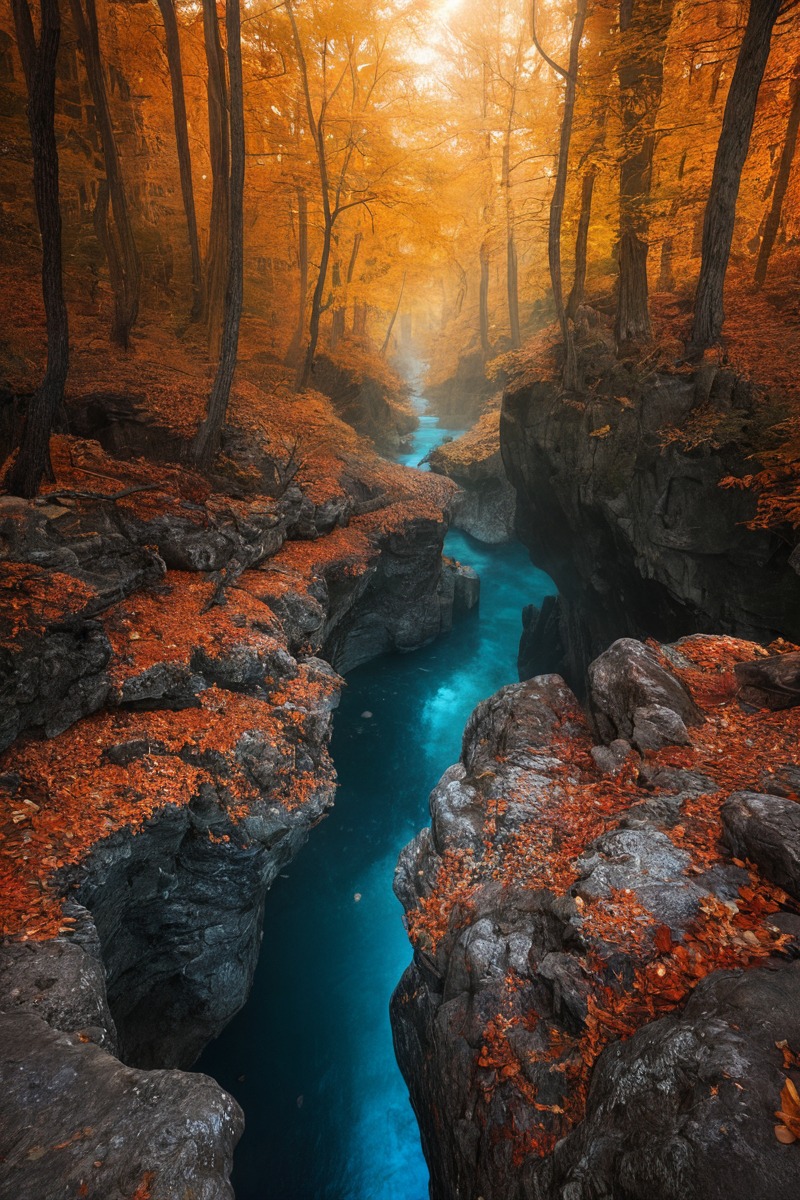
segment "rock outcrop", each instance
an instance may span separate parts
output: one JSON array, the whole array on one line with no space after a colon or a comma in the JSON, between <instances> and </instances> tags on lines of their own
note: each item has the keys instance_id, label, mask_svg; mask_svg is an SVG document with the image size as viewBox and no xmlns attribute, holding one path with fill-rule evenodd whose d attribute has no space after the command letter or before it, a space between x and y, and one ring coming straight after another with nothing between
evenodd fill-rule
<instances>
[{"instance_id":1,"label":"rock outcrop","mask_svg":"<svg viewBox=\"0 0 800 1200\"><path fill-rule=\"evenodd\" d=\"M585 691L587 663L617 638L653 636L666 641L695 632L720 632L768 643L777 636L800 641L800 576L790 567L791 544L774 532L746 527L756 510L756 498L746 490L719 487L721 479L753 471L748 430L762 418L755 389L731 370L708 363L697 369L663 369L647 374L632 365L617 362L597 332L597 342L581 348L581 365L586 377L584 393L564 399L556 382L524 380L507 386L502 406L501 443L506 470L517 495L516 533L529 548L534 563L549 573L558 586L559 601L527 626L521 654L526 672L557 668L581 694ZM699 426L694 438L681 438L678 429ZM709 430L703 431L704 414L714 414Z\"/></svg>"},{"instance_id":2,"label":"rock outcrop","mask_svg":"<svg viewBox=\"0 0 800 1200\"><path fill-rule=\"evenodd\" d=\"M314 400L306 415L321 420L313 450L274 496L257 492L255 481L269 477L270 436L249 439L248 457L226 465L214 487L182 467L111 458L97 443L61 437L52 443L56 481L34 502L0 498L0 531L7 585L3 596L0 799L3 948L0 952L0 1020L3 1032L0 1153L14 1200L40 1200L43 1195L231 1197L227 1176L242 1115L214 1081L181 1074L246 999L257 960L265 892L333 802L334 778L327 747L342 671L390 648L411 649L450 627L461 571L441 556L452 483L382 462ZM151 415L132 412L129 438L156 426ZM224 472L238 480L227 492Z\"/></svg>"},{"instance_id":3,"label":"rock outcrop","mask_svg":"<svg viewBox=\"0 0 800 1200\"><path fill-rule=\"evenodd\" d=\"M768 712L738 700L736 665L771 663L760 646L726 637L695 636L671 646L620 641L591 666L588 715L558 675L506 687L477 707L466 727L461 758L431 793L431 824L402 853L395 878L415 956L391 1002L396 1052L418 1117L435 1200L583 1200L620 1195L633 1200L712 1200L726 1196L787 1200L796 1192L797 1147L780 1143L773 1130L786 1078L800 1079L799 876L794 852L796 760L800 707Z\"/></svg>"},{"instance_id":4,"label":"rock outcrop","mask_svg":"<svg viewBox=\"0 0 800 1200\"><path fill-rule=\"evenodd\" d=\"M3 1122L0 1126L0 1155L3 1165L0 1193L4 1200L40 1200L45 1196L77 1196L128 1199L138 1196L164 1200L189 1194L208 1200L232 1200L233 1192L228 1183L234 1147L242 1131L242 1116L235 1102L208 1077L171 1070L145 1071L132 1069L119 1062L114 1024L105 1001L104 970L90 918L84 913L72 938L12 944L0 948L0 982L5 996L0 1021Z\"/></svg>"},{"instance_id":5,"label":"rock outcrop","mask_svg":"<svg viewBox=\"0 0 800 1200\"><path fill-rule=\"evenodd\" d=\"M499 430L499 395L468 432L455 440L443 443L431 452L428 458L431 470L455 480L460 490L453 502L453 524L483 542L493 544L508 542L514 537L515 494L506 474L500 451Z\"/></svg>"}]
</instances>

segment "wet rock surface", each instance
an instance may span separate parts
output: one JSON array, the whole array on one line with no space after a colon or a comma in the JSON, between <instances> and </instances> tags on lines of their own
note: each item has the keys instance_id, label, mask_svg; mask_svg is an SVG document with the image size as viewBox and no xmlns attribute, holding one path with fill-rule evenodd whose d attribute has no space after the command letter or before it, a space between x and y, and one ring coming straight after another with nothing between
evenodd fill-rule
<instances>
[{"instance_id":1,"label":"wet rock surface","mask_svg":"<svg viewBox=\"0 0 800 1200\"><path fill-rule=\"evenodd\" d=\"M753 419L757 401L749 385L729 370L707 365L692 374L654 373L644 378L598 345L583 348L581 360L587 383L585 394L566 401L552 382L509 384L504 395L501 420L501 447L508 476L517 493L517 534L528 547L534 562L552 576L559 589L558 601L527 630L522 666L528 676L557 668L582 695L586 694L586 666L616 638L653 636L664 642L695 632L718 632L768 642L779 635L800 642L800 579L789 563L793 547L771 532L746 528L755 511L756 499L747 491L719 488L720 479L754 470L745 445L733 435L689 451L674 439L664 446L665 434L708 403L738 430Z\"/></svg>"},{"instance_id":2,"label":"wet rock surface","mask_svg":"<svg viewBox=\"0 0 800 1200\"><path fill-rule=\"evenodd\" d=\"M4 1159L0 1195L5 1200L31 1200L70 1195L122 1200L138 1195L163 1200L189 1195L205 1200L233 1200L233 1190L226 1181L231 1169L233 1149L244 1125L238 1105L207 1076L171 1071L139 1071L130 1068L92 1042L57 1030L40 1018L24 1012L0 1014L0 1037L4 1048L0 1068L4 1115L0 1135L0 1156Z\"/></svg>"},{"instance_id":3,"label":"wet rock surface","mask_svg":"<svg viewBox=\"0 0 800 1200\"><path fill-rule=\"evenodd\" d=\"M462 756L431 793L431 823L400 856L395 881L415 955L391 1002L396 1050L420 1124L434 1200L482 1196L486 1200L587 1200L602 1196L701 1200L726 1194L789 1197L798 1167L772 1131L786 1075L798 1081L797 1060L774 1043L800 1050L794 856L796 800L790 797L800 710L757 711L739 699L735 664L765 659L759 646L733 639L697 636L669 646L618 641L590 671L589 721L564 681L552 674L505 688L477 707L465 730ZM658 738L641 737L643 707L654 720ZM776 779L774 794L753 794L761 778Z\"/></svg>"},{"instance_id":4,"label":"wet rock surface","mask_svg":"<svg viewBox=\"0 0 800 1200\"><path fill-rule=\"evenodd\" d=\"M528 1195L588 1200L598 1195L623 1195L634 1200L678 1196L707 1200L743 1196L788 1200L797 1193L797 1157L774 1136L772 1114L787 1076L777 1042L800 1045L800 962L778 968L716 973L699 984L682 1012L644 1026L627 1041L614 1043L600 1058L594 1071L583 1123L557 1146L546 1164L530 1173L525 1185Z\"/></svg>"}]
</instances>

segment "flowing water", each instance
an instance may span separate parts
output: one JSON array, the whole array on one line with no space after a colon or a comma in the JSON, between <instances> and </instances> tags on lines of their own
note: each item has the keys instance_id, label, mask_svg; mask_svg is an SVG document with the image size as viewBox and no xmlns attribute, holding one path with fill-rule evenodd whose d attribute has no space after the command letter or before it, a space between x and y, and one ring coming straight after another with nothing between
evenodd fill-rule
<instances>
[{"instance_id":1,"label":"flowing water","mask_svg":"<svg viewBox=\"0 0 800 1200\"><path fill-rule=\"evenodd\" d=\"M407 1092L395 1062L388 1015L389 998L411 956L391 882L399 851L428 820L427 796L442 773L458 757L463 726L476 703L515 678L521 607L554 591L552 580L532 566L520 544L489 548L454 530L446 538L445 552L478 569L482 586L480 611L461 620L451 633L413 654L387 656L351 672L335 721L332 751L340 783L334 808L267 896L264 943L249 1003L199 1061L199 1068L216 1077L243 1105L248 1126L236 1154L234 1181L237 1200L425 1200L428 1193L426 1169ZM448 434L418 401L422 420L411 450L399 460L413 466Z\"/></svg>"}]
</instances>

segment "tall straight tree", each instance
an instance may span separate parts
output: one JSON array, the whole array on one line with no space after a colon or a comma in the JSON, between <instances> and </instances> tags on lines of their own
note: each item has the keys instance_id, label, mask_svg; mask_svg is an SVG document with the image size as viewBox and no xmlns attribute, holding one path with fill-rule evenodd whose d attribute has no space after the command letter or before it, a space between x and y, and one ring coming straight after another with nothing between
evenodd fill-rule
<instances>
[{"instance_id":1,"label":"tall straight tree","mask_svg":"<svg viewBox=\"0 0 800 1200\"><path fill-rule=\"evenodd\" d=\"M334 280L339 289L335 294L336 298L332 316L330 345L334 349L345 333L348 289L352 282L363 234L358 229L354 235L343 289L341 278L341 271L339 267L339 278Z\"/></svg>"},{"instance_id":2,"label":"tall straight tree","mask_svg":"<svg viewBox=\"0 0 800 1200\"><path fill-rule=\"evenodd\" d=\"M297 378L298 389L307 386L312 372L318 341L335 224L346 210L368 204L377 198L372 186L364 180L358 188L354 188L351 176L354 157L362 163L368 161L363 142L367 129L365 118L374 100L374 95L386 72L387 35L379 36L352 33L333 39L324 30L317 36L320 96L315 109L309 65L313 61L306 50L293 0L283 0L287 12L306 111L308 130L315 152L322 212L322 244L316 282L312 294L307 347ZM331 106L338 99L340 107L335 119L331 119ZM336 75L332 84L329 77L334 71Z\"/></svg>"},{"instance_id":3,"label":"tall straight tree","mask_svg":"<svg viewBox=\"0 0 800 1200\"><path fill-rule=\"evenodd\" d=\"M231 144L228 86L225 69L225 59L220 38L216 0L203 0L203 22L205 51L207 66L207 90L209 133L209 149L212 177L212 194L206 263L203 314L208 326L209 348L212 359L219 355L229 266L228 260L230 212Z\"/></svg>"},{"instance_id":4,"label":"tall straight tree","mask_svg":"<svg viewBox=\"0 0 800 1200\"><path fill-rule=\"evenodd\" d=\"M779 159L778 168L772 193L772 201L765 223L755 271L754 281L758 288L762 287L766 280L769 261L779 230L783 205L788 188L800 127L800 64L798 64L791 85L791 104L783 146Z\"/></svg>"},{"instance_id":5,"label":"tall straight tree","mask_svg":"<svg viewBox=\"0 0 800 1200\"><path fill-rule=\"evenodd\" d=\"M306 193L303 187L296 187L297 203L298 244L297 257L299 278L298 283L298 299L297 320L292 339L285 358L287 364L294 365L301 349L305 330L305 320L308 286L308 203Z\"/></svg>"},{"instance_id":6,"label":"tall straight tree","mask_svg":"<svg viewBox=\"0 0 800 1200\"><path fill-rule=\"evenodd\" d=\"M29 405L22 437L15 462L5 481L5 486L14 494L29 497L36 495L43 473L50 472L49 441L55 417L62 400L69 355L68 323L62 281L61 220L59 204L59 166L54 126L56 67L61 28L58 0L40 0L40 29L37 43L28 0L12 0L17 39L28 91L27 111L33 156L35 202L42 242L42 286L47 328L47 363L44 379Z\"/></svg>"},{"instance_id":7,"label":"tall straight tree","mask_svg":"<svg viewBox=\"0 0 800 1200\"><path fill-rule=\"evenodd\" d=\"M620 0L619 19L621 45L618 69L623 135L620 171L619 284L615 333L618 347L649 341L652 335L650 318L647 269L649 224L647 206L650 192L655 141L655 124L663 87L664 59L676 0Z\"/></svg>"},{"instance_id":8,"label":"tall straight tree","mask_svg":"<svg viewBox=\"0 0 800 1200\"><path fill-rule=\"evenodd\" d=\"M208 467L217 453L228 406L232 382L237 360L239 333L243 296L243 237L244 231L243 208L246 153L245 137L241 33L241 16L239 0L226 0L226 29L228 72L230 85L229 128L230 160L230 174L228 182L227 273L219 360L205 418L196 435L192 450L194 460L199 466Z\"/></svg>"},{"instance_id":9,"label":"tall straight tree","mask_svg":"<svg viewBox=\"0 0 800 1200\"><path fill-rule=\"evenodd\" d=\"M194 194L182 64L179 33L174 0L158 0L165 31L165 40L171 88L176 142L182 198L187 226L191 262L192 292L191 320L199 320L202 308L202 272Z\"/></svg>"},{"instance_id":10,"label":"tall straight tree","mask_svg":"<svg viewBox=\"0 0 800 1200\"><path fill-rule=\"evenodd\" d=\"M568 68L562 67L546 54L539 41L536 26L536 0L533 0L531 13L532 21L532 36L536 49L545 61L565 82L564 103L554 186L550 207L548 235L548 255L552 290L564 347L563 385L566 390L574 390L577 385L577 359L572 329L566 311L563 293L561 257L561 235L566 191L569 155L576 100L580 45L587 14L588 0L578 0L572 27Z\"/></svg>"},{"instance_id":11,"label":"tall straight tree","mask_svg":"<svg viewBox=\"0 0 800 1200\"><path fill-rule=\"evenodd\" d=\"M727 99L705 214L703 230L701 270L696 294L692 343L694 349L701 350L719 340L724 322L724 286L731 249L741 175L748 152L759 92L769 54L772 34L783 0L751 0L748 19Z\"/></svg>"},{"instance_id":12,"label":"tall straight tree","mask_svg":"<svg viewBox=\"0 0 800 1200\"><path fill-rule=\"evenodd\" d=\"M584 173L582 178L581 203L575 246L575 269L573 282L566 306L566 313L569 318L574 319L579 308L584 301L588 259L588 242L594 189L597 172L595 168L590 166Z\"/></svg>"},{"instance_id":13,"label":"tall straight tree","mask_svg":"<svg viewBox=\"0 0 800 1200\"><path fill-rule=\"evenodd\" d=\"M84 60L102 146L107 189L101 187L98 200L97 224L107 256L114 299L114 312L111 331L112 341L127 349L131 330L138 317L141 281L140 258L133 234L119 155L110 108L100 47L95 0L70 0L70 6ZM109 199L113 218L113 228L108 221L108 205Z\"/></svg>"}]
</instances>

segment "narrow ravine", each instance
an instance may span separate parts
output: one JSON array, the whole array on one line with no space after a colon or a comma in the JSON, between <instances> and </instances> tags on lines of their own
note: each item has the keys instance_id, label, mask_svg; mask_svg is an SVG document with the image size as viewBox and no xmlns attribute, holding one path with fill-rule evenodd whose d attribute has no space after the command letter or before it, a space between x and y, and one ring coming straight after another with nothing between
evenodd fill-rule
<instances>
[{"instance_id":1,"label":"narrow ravine","mask_svg":"<svg viewBox=\"0 0 800 1200\"><path fill-rule=\"evenodd\" d=\"M385 657L351 672L336 719L332 749L340 784L334 809L268 896L261 959L249 1003L201 1059L198 1068L216 1077L243 1105L248 1125L236 1156L234 1187L240 1200L425 1200L428 1175L406 1089L395 1062L388 1013L389 996L407 964L409 948L391 881L399 851L428 819L427 795L443 771L458 755L463 725L476 702L515 678L521 607L553 591L551 579L531 566L526 551L518 544L489 548L454 530L447 537L445 552L475 567L482 578L480 611L460 621L449 635L413 654ZM450 432L423 412L413 445L399 460L414 466Z\"/></svg>"}]
</instances>

